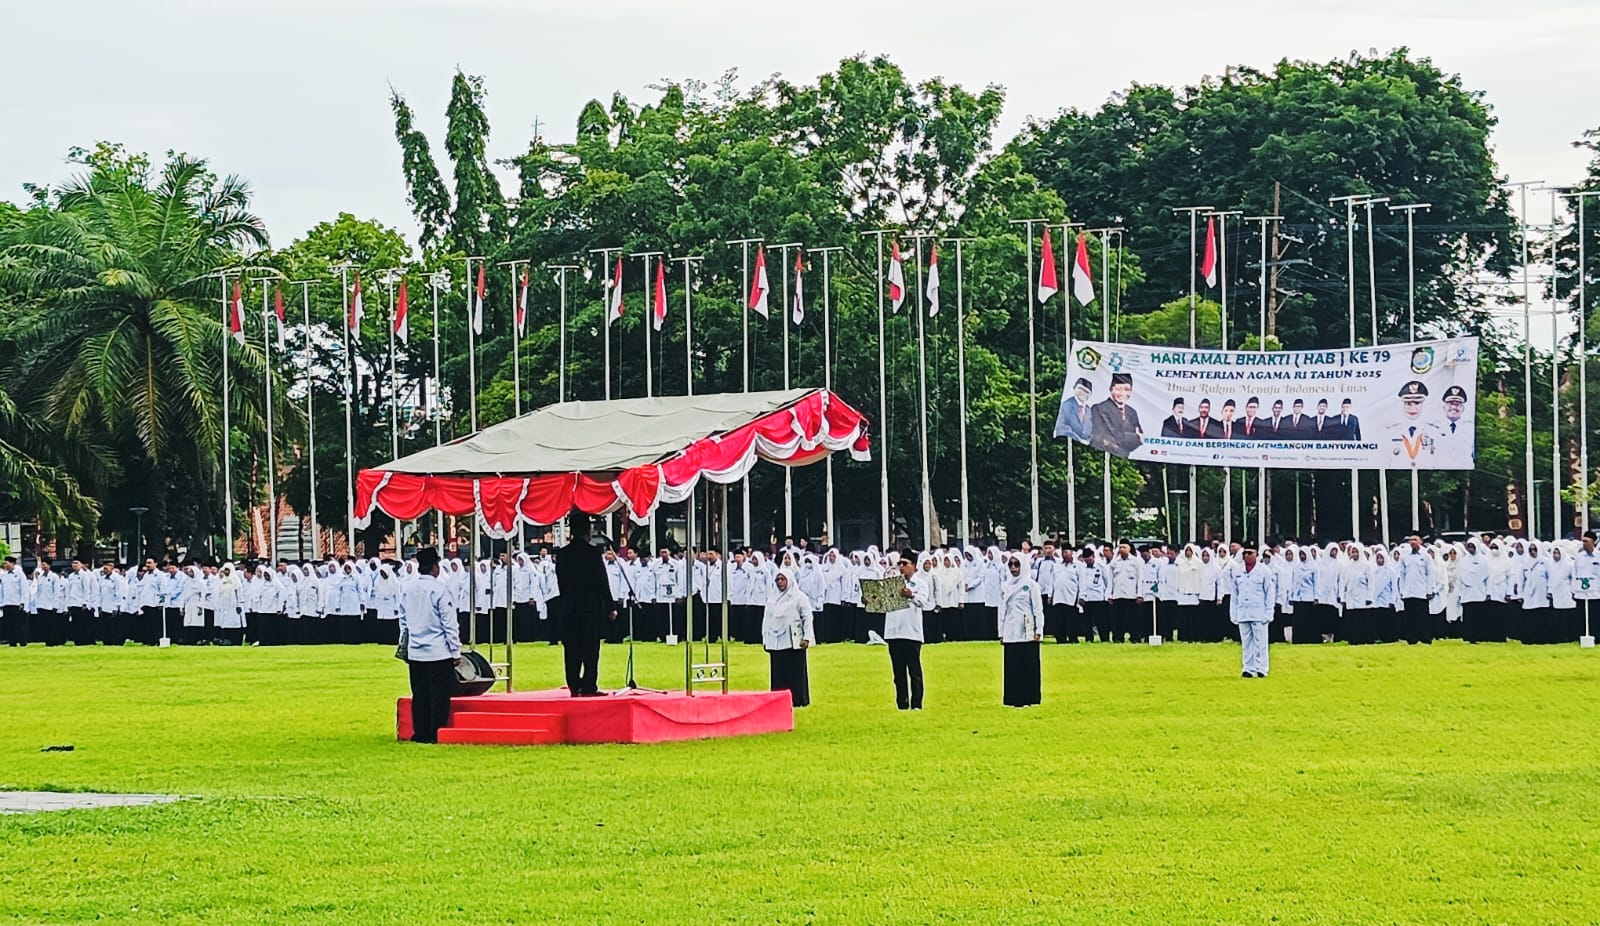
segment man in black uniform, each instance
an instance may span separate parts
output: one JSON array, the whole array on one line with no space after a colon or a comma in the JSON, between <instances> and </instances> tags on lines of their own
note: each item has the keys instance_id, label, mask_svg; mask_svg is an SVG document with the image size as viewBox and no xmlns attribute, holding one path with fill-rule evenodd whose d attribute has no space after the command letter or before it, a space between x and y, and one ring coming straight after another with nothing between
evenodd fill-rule
<instances>
[{"instance_id":1,"label":"man in black uniform","mask_svg":"<svg viewBox=\"0 0 1600 926\"><path fill-rule=\"evenodd\" d=\"M591 525L589 516L575 509L570 516L571 543L556 552L556 576L565 610L563 637L566 682L572 697L598 696L598 665L603 623L616 617L608 578L600 551L591 544Z\"/></svg>"}]
</instances>

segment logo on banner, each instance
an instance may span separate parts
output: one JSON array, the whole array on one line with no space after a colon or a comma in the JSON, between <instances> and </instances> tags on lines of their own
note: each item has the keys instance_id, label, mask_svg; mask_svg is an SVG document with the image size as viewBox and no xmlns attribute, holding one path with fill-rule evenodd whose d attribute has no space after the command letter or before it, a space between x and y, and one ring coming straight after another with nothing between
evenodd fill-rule
<instances>
[{"instance_id":1,"label":"logo on banner","mask_svg":"<svg viewBox=\"0 0 1600 926\"><path fill-rule=\"evenodd\" d=\"M1125 360L1120 353L1114 352L1108 357L1107 364L1114 371L1120 371L1125 364Z\"/></svg>"},{"instance_id":2,"label":"logo on banner","mask_svg":"<svg viewBox=\"0 0 1600 926\"><path fill-rule=\"evenodd\" d=\"M1078 365L1086 371L1093 371L1097 369L1101 358L1099 352L1090 347L1082 347L1077 352L1077 357Z\"/></svg>"},{"instance_id":3,"label":"logo on banner","mask_svg":"<svg viewBox=\"0 0 1600 926\"><path fill-rule=\"evenodd\" d=\"M1411 369L1414 374L1424 374L1431 370L1435 361L1434 348L1425 346L1416 348L1412 353L1411 364Z\"/></svg>"}]
</instances>

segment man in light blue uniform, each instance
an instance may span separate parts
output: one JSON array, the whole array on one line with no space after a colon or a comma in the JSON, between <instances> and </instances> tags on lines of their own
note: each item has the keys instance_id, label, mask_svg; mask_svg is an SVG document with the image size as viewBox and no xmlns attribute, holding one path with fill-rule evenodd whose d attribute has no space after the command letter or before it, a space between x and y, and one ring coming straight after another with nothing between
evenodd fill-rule
<instances>
[{"instance_id":1,"label":"man in light blue uniform","mask_svg":"<svg viewBox=\"0 0 1600 926\"><path fill-rule=\"evenodd\" d=\"M1268 673L1268 629L1272 619L1277 590L1274 570L1257 563L1257 551L1251 547L1245 547L1242 554L1242 562L1231 566L1219 588L1225 588L1230 602L1230 620L1239 627L1242 649L1242 678L1265 678ZM1217 597L1216 604L1222 605L1222 597Z\"/></svg>"},{"instance_id":2,"label":"man in light blue uniform","mask_svg":"<svg viewBox=\"0 0 1600 926\"><path fill-rule=\"evenodd\" d=\"M416 553L418 575L403 584L400 594L400 610L406 634L406 658L412 695L413 743L436 743L439 729L450 724L451 698L457 683L455 667L461 661L461 647L457 622L445 588L438 580L439 553L432 547L422 547Z\"/></svg>"}]
</instances>

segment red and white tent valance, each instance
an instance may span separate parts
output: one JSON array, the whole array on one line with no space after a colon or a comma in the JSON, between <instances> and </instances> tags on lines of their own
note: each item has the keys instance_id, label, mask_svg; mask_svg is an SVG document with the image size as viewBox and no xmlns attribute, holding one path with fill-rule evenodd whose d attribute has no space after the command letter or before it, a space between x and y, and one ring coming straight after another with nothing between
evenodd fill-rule
<instances>
[{"instance_id":1,"label":"red and white tent valance","mask_svg":"<svg viewBox=\"0 0 1600 926\"><path fill-rule=\"evenodd\" d=\"M357 474L355 525L367 527L375 509L404 521L435 511L454 516L476 513L486 534L501 539L512 536L519 524L550 524L576 509L597 515L623 508L637 523L646 521L660 504L685 501L702 478L721 485L742 480L760 458L786 466L803 466L845 449L857 460L870 459L868 423L862 414L824 389L563 403L546 407L463 438Z\"/></svg>"}]
</instances>

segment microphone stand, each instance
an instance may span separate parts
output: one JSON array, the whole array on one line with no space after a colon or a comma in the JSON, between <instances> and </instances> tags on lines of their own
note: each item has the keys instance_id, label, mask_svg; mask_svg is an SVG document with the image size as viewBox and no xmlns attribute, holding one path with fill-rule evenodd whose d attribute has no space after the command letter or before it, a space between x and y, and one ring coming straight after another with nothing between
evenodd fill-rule
<instances>
[{"instance_id":1,"label":"microphone stand","mask_svg":"<svg viewBox=\"0 0 1600 926\"><path fill-rule=\"evenodd\" d=\"M635 679L634 632L634 611L636 603L636 594L627 571L627 565L620 559L616 561L621 575L628 590L628 596L626 604L628 623L628 650L625 687L631 690L642 690ZM657 689L642 689L659 693Z\"/></svg>"}]
</instances>

